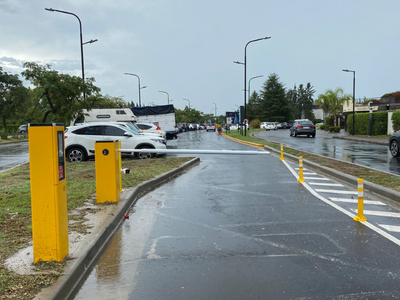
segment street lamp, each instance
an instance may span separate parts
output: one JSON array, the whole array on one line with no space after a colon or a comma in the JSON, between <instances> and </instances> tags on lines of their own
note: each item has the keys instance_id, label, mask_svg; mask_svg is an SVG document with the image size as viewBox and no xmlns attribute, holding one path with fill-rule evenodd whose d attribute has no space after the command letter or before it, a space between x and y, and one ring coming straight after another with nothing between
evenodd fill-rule
<instances>
[{"instance_id":1,"label":"street lamp","mask_svg":"<svg viewBox=\"0 0 400 300\"><path fill-rule=\"evenodd\" d=\"M252 79L263 77L263 75L258 75L260 76L256 76L251 78L250 79L248 83L249 86L248 91L248 99L250 99L250 94L251 90L250 86L251 80L254 80Z\"/></svg>"},{"instance_id":2,"label":"street lamp","mask_svg":"<svg viewBox=\"0 0 400 300\"><path fill-rule=\"evenodd\" d=\"M213 103L215 106L215 118L217 121L218 124L217 114L217 110L216 103L213 102Z\"/></svg>"},{"instance_id":3,"label":"street lamp","mask_svg":"<svg viewBox=\"0 0 400 300\"><path fill-rule=\"evenodd\" d=\"M184 99L182 100L188 101L189 105L189 111L190 109L190 100L186 99Z\"/></svg>"},{"instance_id":4,"label":"street lamp","mask_svg":"<svg viewBox=\"0 0 400 300\"><path fill-rule=\"evenodd\" d=\"M353 135L354 137L355 125L355 71L350 70L346 69L344 69L341 71L348 72L352 72L353 74L353 125L352 123L353 127Z\"/></svg>"},{"instance_id":5,"label":"street lamp","mask_svg":"<svg viewBox=\"0 0 400 300\"><path fill-rule=\"evenodd\" d=\"M84 66L83 46L85 44L92 43L98 41L97 39L95 40L90 40L89 42L83 43L82 34L82 26L81 21L77 15L73 13L50 8L45 8L45 10L53 12L57 12L71 15L75 16L78 19L80 28L80 39L81 57L81 66L82 72L83 90L83 97L85 100L85 85Z\"/></svg>"},{"instance_id":6,"label":"street lamp","mask_svg":"<svg viewBox=\"0 0 400 300\"><path fill-rule=\"evenodd\" d=\"M265 38L261 38L253 40L252 40L246 43L245 47L244 56L244 63L242 63L237 61L234 63L243 64L244 66L244 112L243 121L246 117L246 86L247 82L246 77L246 61L247 59L246 54L247 50L247 46L251 43L263 40L269 39L272 37L263 37ZM244 134L246 137L246 126L244 126L245 128Z\"/></svg>"},{"instance_id":7,"label":"street lamp","mask_svg":"<svg viewBox=\"0 0 400 300\"><path fill-rule=\"evenodd\" d=\"M167 94L168 98L168 106L170 101L169 98L169 94L167 92L163 91L159 91L159 92Z\"/></svg>"},{"instance_id":8,"label":"street lamp","mask_svg":"<svg viewBox=\"0 0 400 300\"><path fill-rule=\"evenodd\" d=\"M139 102L139 107L141 107L141 94L140 90L143 88L145 88L148 86L141 87L140 84L140 77L138 75L131 73L123 73L126 75L130 75L134 76L138 78L138 86Z\"/></svg>"}]
</instances>

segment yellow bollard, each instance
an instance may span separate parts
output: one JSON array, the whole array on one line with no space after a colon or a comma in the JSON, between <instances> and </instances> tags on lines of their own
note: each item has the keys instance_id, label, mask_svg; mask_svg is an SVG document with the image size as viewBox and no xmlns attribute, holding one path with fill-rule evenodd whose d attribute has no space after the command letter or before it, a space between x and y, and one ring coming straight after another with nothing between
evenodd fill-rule
<instances>
[{"instance_id":1,"label":"yellow bollard","mask_svg":"<svg viewBox=\"0 0 400 300\"><path fill-rule=\"evenodd\" d=\"M67 200L66 183L64 132L64 124L52 124L28 124L30 169L31 199L32 219L33 249L34 263L41 261L62 261L69 253Z\"/></svg>"},{"instance_id":2,"label":"yellow bollard","mask_svg":"<svg viewBox=\"0 0 400 300\"><path fill-rule=\"evenodd\" d=\"M367 221L363 214L363 208L364 194L363 179L358 179L358 215L353 219L356 221Z\"/></svg>"},{"instance_id":3,"label":"yellow bollard","mask_svg":"<svg viewBox=\"0 0 400 300\"><path fill-rule=\"evenodd\" d=\"M303 158L301 155L299 158L299 177L298 182L303 182L305 181L303 177Z\"/></svg>"},{"instance_id":4,"label":"yellow bollard","mask_svg":"<svg viewBox=\"0 0 400 300\"><path fill-rule=\"evenodd\" d=\"M281 143L281 156L280 160L284 160L283 149L283 143Z\"/></svg>"},{"instance_id":5,"label":"yellow bollard","mask_svg":"<svg viewBox=\"0 0 400 300\"><path fill-rule=\"evenodd\" d=\"M96 183L96 189L97 203L112 202L118 202L120 197L120 185L121 171L120 162L119 141L95 141L95 161Z\"/></svg>"}]
</instances>

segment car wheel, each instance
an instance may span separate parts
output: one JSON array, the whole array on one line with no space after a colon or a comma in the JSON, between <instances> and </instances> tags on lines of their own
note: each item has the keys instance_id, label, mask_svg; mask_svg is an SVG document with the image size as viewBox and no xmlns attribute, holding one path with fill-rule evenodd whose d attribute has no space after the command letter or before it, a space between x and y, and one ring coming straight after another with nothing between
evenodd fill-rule
<instances>
[{"instance_id":1,"label":"car wheel","mask_svg":"<svg viewBox=\"0 0 400 300\"><path fill-rule=\"evenodd\" d=\"M399 144L397 140L393 140L390 145L390 151L393 157L395 157L400 156L399 149Z\"/></svg>"},{"instance_id":2,"label":"car wheel","mask_svg":"<svg viewBox=\"0 0 400 300\"><path fill-rule=\"evenodd\" d=\"M156 155L153 153L137 153L137 157L140 159L150 159L154 157ZM143 146L138 149L154 149L148 146Z\"/></svg>"},{"instance_id":3,"label":"car wheel","mask_svg":"<svg viewBox=\"0 0 400 300\"><path fill-rule=\"evenodd\" d=\"M66 159L70 162L79 162L84 161L87 159L85 151L81 148L77 147L76 147L69 149L67 152Z\"/></svg>"},{"instance_id":4,"label":"car wheel","mask_svg":"<svg viewBox=\"0 0 400 300\"><path fill-rule=\"evenodd\" d=\"M315 138L315 134L314 135L313 133L312 138Z\"/></svg>"},{"instance_id":5,"label":"car wheel","mask_svg":"<svg viewBox=\"0 0 400 300\"><path fill-rule=\"evenodd\" d=\"M294 137L297 137L297 132L294 132Z\"/></svg>"}]
</instances>

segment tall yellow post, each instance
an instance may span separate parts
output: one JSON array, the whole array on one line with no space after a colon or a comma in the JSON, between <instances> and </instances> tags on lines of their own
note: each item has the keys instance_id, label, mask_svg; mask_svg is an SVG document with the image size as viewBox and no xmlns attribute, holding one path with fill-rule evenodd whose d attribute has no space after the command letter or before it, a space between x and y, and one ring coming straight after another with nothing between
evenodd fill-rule
<instances>
[{"instance_id":1,"label":"tall yellow post","mask_svg":"<svg viewBox=\"0 0 400 300\"><path fill-rule=\"evenodd\" d=\"M69 254L68 235L68 220L67 207L65 157L64 148L64 124L28 124L30 168L31 198L32 222L34 263L41 261L61 261Z\"/></svg>"},{"instance_id":2,"label":"tall yellow post","mask_svg":"<svg viewBox=\"0 0 400 300\"><path fill-rule=\"evenodd\" d=\"M367 221L366 217L363 214L363 208L364 208L363 204L364 198L364 194L363 179L358 179L358 215L353 219L356 221Z\"/></svg>"},{"instance_id":3,"label":"tall yellow post","mask_svg":"<svg viewBox=\"0 0 400 300\"><path fill-rule=\"evenodd\" d=\"M301 155L299 158L299 177L298 182L303 182L305 181L303 177L303 158Z\"/></svg>"},{"instance_id":4,"label":"tall yellow post","mask_svg":"<svg viewBox=\"0 0 400 300\"><path fill-rule=\"evenodd\" d=\"M281 156L280 160L284 160L283 149L283 143L281 143Z\"/></svg>"},{"instance_id":5,"label":"tall yellow post","mask_svg":"<svg viewBox=\"0 0 400 300\"><path fill-rule=\"evenodd\" d=\"M118 202L120 197L120 184L121 174L119 145L119 141L99 141L95 143L95 158L96 180L96 189L97 203L112 202Z\"/></svg>"}]
</instances>

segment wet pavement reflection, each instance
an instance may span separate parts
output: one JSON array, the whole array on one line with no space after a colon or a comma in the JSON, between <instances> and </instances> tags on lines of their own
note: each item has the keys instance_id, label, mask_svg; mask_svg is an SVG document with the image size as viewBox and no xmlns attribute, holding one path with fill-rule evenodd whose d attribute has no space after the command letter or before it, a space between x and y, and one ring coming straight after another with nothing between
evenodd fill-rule
<instances>
[{"instance_id":1,"label":"wet pavement reflection","mask_svg":"<svg viewBox=\"0 0 400 300\"><path fill-rule=\"evenodd\" d=\"M29 162L29 146L28 142L20 142L18 143L9 143L0 145L0 172L5 171L21 164Z\"/></svg>"},{"instance_id":2,"label":"wet pavement reflection","mask_svg":"<svg viewBox=\"0 0 400 300\"><path fill-rule=\"evenodd\" d=\"M387 146L334 138L325 138L322 134L318 135L319 131L318 130L316 138L309 138L305 136L291 137L290 138L288 130L279 130L277 131L262 131L257 133L256 136L260 138L285 144L292 148L344 161L353 163L378 170L395 174L400 175L400 157L393 158Z\"/></svg>"}]
</instances>

